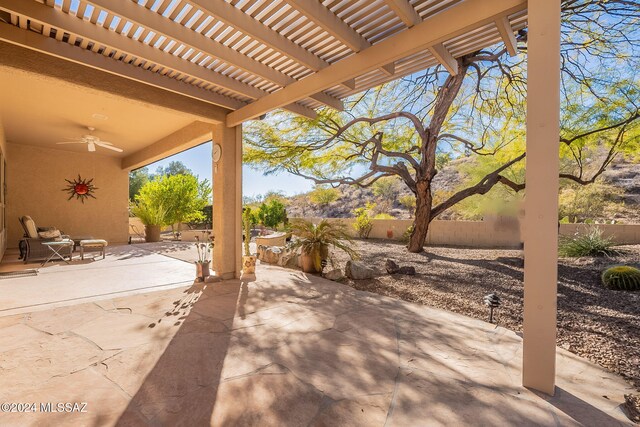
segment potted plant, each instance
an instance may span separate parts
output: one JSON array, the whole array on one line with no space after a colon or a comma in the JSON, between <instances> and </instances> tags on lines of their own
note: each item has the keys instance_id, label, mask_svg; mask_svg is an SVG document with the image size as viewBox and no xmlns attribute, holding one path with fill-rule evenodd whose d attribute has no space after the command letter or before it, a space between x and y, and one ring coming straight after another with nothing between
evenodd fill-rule
<instances>
[{"instance_id":1,"label":"potted plant","mask_svg":"<svg viewBox=\"0 0 640 427\"><path fill-rule=\"evenodd\" d=\"M204 281L210 274L210 261L209 256L212 252L214 245L214 238L209 232L208 241L201 242L199 236L195 235L196 241L196 245L198 257L198 261L195 261L196 267L196 279L199 281Z\"/></svg>"},{"instance_id":2,"label":"potted plant","mask_svg":"<svg viewBox=\"0 0 640 427\"><path fill-rule=\"evenodd\" d=\"M301 252L302 268L304 272L313 273L318 273L322 271L323 267L323 262L329 258L329 250L330 246L342 250L348 254L352 259L357 258L356 252L349 246L353 241L346 231L345 225L340 222L330 222L326 220L320 221L317 225L307 221L300 220L292 222L291 227L292 232L297 238L292 245L293 249L301 248Z\"/></svg>"},{"instance_id":3,"label":"potted plant","mask_svg":"<svg viewBox=\"0 0 640 427\"><path fill-rule=\"evenodd\" d=\"M160 234L162 226L166 225L167 213L166 209L160 204L155 204L142 200L138 200L137 203L131 205L131 212L145 225L145 238L146 242L160 242Z\"/></svg>"},{"instance_id":4,"label":"potted plant","mask_svg":"<svg viewBox=\"0 0 640 427\"><path fill-rule=\"evenodd\" d=\"M244 255L242 259L242 268L243 274L255 274L256 256L251 255L250 249L251 231L251 226L253 222L253 216L250 207L245 207L242 214L244 234Z\"/></svg>"}]
</instances>

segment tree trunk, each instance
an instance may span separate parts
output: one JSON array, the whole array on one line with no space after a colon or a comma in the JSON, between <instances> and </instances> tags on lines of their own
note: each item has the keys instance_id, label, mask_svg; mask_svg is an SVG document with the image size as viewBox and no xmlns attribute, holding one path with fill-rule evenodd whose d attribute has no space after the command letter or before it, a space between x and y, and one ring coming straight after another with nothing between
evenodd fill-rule
<instances>
[{"instance_id":1,"label":"tree trunk","mask_svg":"<svg viewBox=\"0 0 640 427\"><path fill-rule=\"evenodd\" d=\"M410 238L408 246L409 252L418 253L423 251L431 219L431 210L433 200L429 181L425 180L421 180L416 183L417 190L416 195L416 207L414 219L414 226Z\"/></svg>"}]
</instances>

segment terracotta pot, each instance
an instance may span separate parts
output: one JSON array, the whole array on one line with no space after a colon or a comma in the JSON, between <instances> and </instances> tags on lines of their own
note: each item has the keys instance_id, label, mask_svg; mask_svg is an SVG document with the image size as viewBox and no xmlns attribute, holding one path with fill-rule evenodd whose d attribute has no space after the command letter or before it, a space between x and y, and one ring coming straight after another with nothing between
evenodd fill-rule
<instances>
[{"instance_id":1,"label":"terracotta pot","mask_svg":"<svg viewBox=\"0 0 640 427\"><path fill-rule=\"evenodd\" d=\"M146 225L145 228L145 238L146 242L159 242L161 239L160 234L161 230L161 226L153 225Z\"/></svg>"},{"instance_id":2,"label":"terracotta pot","mask_svg":"<svg viewBox=\"0 0 640 427\"><path fill-rule=\"evenodd\" d=\"M388 239L392 239L394 235L393 230L389 230L391 229L387 230L387 237Z\"/></svg>"},{"instance_id":3,"label":"terracotta pot","mask_svg":"<svg viewBox=\"0 0 640 427\"><path fill-rule=\"evenodd\" d=\"M196 278L198 278L204 280L209 276L210 276L210 266L209 262L201 262L197 261L199 262L195 262L196 266Z\"/></svg>"},{"instance_id":4,"label":"terracotta pot","mask_svg":"<svg viewBox=\"0 0 640 427\"><path fill-rule=\"evenodd\" d=\"M301 256L301 265L303 272L308 273L317 273L317 271L315 268L313 261L313 257L310 255L306 253L302 253Z\"/></svg>"},{"instance_id":5,"label":"terracotta pot","mask_svg":"<svg viewBox=\"0 0 640 427\"><path fill-rule=\"evenodd\" d=\"M243 256L242 259L242 270L243 274L255 274L256 258L258 257L254 256Z\"/></svg>"},{"instance_id":6,"label":"terracotta pot","mask_svg":"<svg viewBox=\"0 0 640 427\"><path fill-rule=\"evenodd\" d=\"M317 270L314 265L314 254L308 253L302 251L301 257L302 271L308 273L319 273L322 271ZM322 260L327 260L329 253L329 248L325 244L320 251L320 255Z\"/></svg>"}]
</instances>

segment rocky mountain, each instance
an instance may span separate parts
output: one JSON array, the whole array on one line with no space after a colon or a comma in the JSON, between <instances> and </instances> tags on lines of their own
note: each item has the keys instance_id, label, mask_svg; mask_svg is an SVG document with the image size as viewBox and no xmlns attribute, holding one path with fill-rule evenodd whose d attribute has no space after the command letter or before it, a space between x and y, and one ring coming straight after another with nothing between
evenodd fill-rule
<instances>
[{"instance_id":1,"label":"rocky mountain","mask_svg":"<svg viewBox=\"0 0 640 427\"><path fill-rule=\"evenodd\" d=\"M323 206L311 202L308 193L290 197L288 201L287 211L289 217L316 217L339 218L352 217L354 209L365 206L367 202L376 204L375 213L386 213L400 219L410 219L413 213L399 202L402 197L412 193L400 182L394 197L388 198L377 196L372 188L363 188L352 186L339 186L340 197L335 201ZM603 182L614 186L620 189L622 196L619 197L620 207L614 218L617 222L640 222L640 164L619 160L613 163L603 175ZM434 188L436 192L449 193L456 191L462 178L459 171L465 163L473 161L469 158L462 158L451 162L437 174L434 180ZM455 219L459 217L456 213L446 212L439 219Z\"/></svg>"}]
</instances>

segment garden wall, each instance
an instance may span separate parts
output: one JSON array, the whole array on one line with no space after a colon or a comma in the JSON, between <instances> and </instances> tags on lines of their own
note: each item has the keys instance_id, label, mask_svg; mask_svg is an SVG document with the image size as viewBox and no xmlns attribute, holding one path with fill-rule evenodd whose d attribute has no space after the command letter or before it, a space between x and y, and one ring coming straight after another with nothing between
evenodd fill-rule
<instances>
[{"instance_id":1,"label":"garden wall","mask_svg":"<svg viewBox=\"0 0 640 427\"><path fill-rule=\"evenodd\" d=\"M492 217L482 221L457 221L435 220L431 223L427 241L427 245L444 246L455 246L485 248L520 248L523 240L522 235L524 231L518 219L511 217ZM610 236L617 244L640 244L640 224L602 224L597 226L603 230L605 236ZM391 234L393 239L401 239L403 234L412 223L412 220L377 220L373 219L373 229L368 237L373 238L388 239ZM583 231L590 225L580 224L561 224L559 232L563 235L572 235L578 230ZM330 219L328 221L342 221L347 225L349 233L355 237L356 233L353 227L354 218ZM323 218L303 218L316 223ZM298 218L290 218L294 220Z\"/></svg>"},{"instance_id":2,"label":"garden wall","mask_svg":"<svg viewBox=\"0 0 640 427\"><path fill-rule=\"evenodd\" d=\"M128 172L122 169L119 158L81 151L65 151L39 146L25 145L30 142L25 140L23 144L7 143L7 204L6 221L8 232L8 246L16 248L24 233L18 219L25 214L31 216L39 227L54 226L70 236L89 236L108 240L110 244L125 243L128 238ZM94 198L90 198L83 203L75 198L69 200L69 194L62 190L68 186L67 180L76 180L79 174L84 179L93 179L93 184L97 187Z\"/></svg>"}]
</instances>

